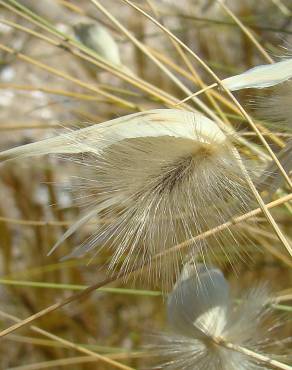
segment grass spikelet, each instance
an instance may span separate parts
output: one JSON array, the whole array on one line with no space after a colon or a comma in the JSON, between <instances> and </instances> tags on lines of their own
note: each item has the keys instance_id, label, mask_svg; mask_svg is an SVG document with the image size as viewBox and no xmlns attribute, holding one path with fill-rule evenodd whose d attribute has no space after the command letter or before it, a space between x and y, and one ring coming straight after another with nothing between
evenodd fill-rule
<instances>
[{"instance_id":1,"label":"grass spikelet","mask_svg":"<svg viewBox=\"0 0 292 370\"><path fill-rule=\"evenodd\" d=\"M292 77L292 59L290 58L276 63L265 65L260 65L250 69L246 71L241 74L224 79L222 83L225 87L232 91L244 89L249 88L256 88L260 89L273 86L284 82L288 80Z\"/></svg>"},{"instance_id":2,"label":"grass spikelet","mask_svg":"<svg viewBox=\"0 0 292 370\"><path fill-rule=\"evenodd\" d=\"M172 332L161 336L162 344L156 353L167 361L156 368L172 370L177 369L184 370L188 369L209 370L255 370L276 368L281 369L291 369L291 367L267 355L268 351L277 352L277 348L281 350L281 342L276 340L275 331L279 325L267 320L271 313L269 302L271 297L269 290L265 284L260 284L250 289L241 296L240 303L235 303L232 296L229 292L229 286L222 273L216 268L200 265L195 268L190 263L184 267L182 275L178 281L168 299L168 319ZM286 357L282 353L282 358Z\"/></svg>"},{"instance_id":3,"label":"grass spikelet","mask_svg":"<svg viewBox=\"0 0 292 370\"><path fill-rule=\"evenodd\" d=\"M166 257L165 254L169 248L224 222L248 207L250 196L237 159L233 156L233 147L228 138L213 122L201 114L175 110L154 110L124 117L35 143L9 150L0 154L0 158L9 159L14 157L44 154L77 154L77 169L74 189L82 193L80 205L84 208L84 215L74 224L67 231L54 247L53 251L67 238L93 218L110 219L110 223L100 223L90 237L72 252L71 256L78 256L90 251L94 252L106 245L113 253L110 263L110 269L128 272L150 262L151 258L159 256L157 264L150 269L150 280L161 281L163 287L168 286L179 272L181 263L187 258L196 259L205 255L207 245L202 241L194 243L188 250L187 255L176 253ZM224 237L230 237L233 244L232 232L228 230Z\"/></svg>"}]
</instances>

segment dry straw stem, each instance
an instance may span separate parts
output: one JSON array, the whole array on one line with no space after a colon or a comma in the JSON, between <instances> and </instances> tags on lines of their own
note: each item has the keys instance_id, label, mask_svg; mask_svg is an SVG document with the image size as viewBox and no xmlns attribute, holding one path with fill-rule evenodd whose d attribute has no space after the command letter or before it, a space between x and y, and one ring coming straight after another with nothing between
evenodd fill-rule
<instances>
[{"instance_id":1,"label":"dry straw stem","mask_svg":"<svg viewBox=\"0 0 292 370\"><path fill-rule=\"evenodd\" d=\"M92 357L88 356L79 356L75 357L61 358L57 360L51 360L47 361L37 362L27 365L22 365L14 367L10 367L5 370L37 370L54 368L55 369L61 367L63 367L73 365L73 366L86 364L91 363L96 361L97 360ZM116 355L114 358L117 359Z\"/></svg>"},{"instance_id":2,"label":"dry straw stem","mask_svg":"<svg viewBox=\"0 0 292 370\"><path fill-rule=\"evenodd\" d=\"M103 6L101 5L99 1L95 0L89 0L117 27L117 28L121 30L126 37L154 63L155 63L157 67L162 70L165 75L170 78L171 81L184 92L189 95L191 92L181 81L152 54L146 46L142 43L125 27ZM198 99L194 99L194 102L216 121L218 121L217 116L206 106Z\"/></svg>"},{"instance_id":3,"label":"dry straw stem","mask_svg":"<svg viewBox=\"0 0 292 370\"><path fill-rule=\"evenodd\" d=\"M58 0L59 2L60 3L65 7L69 9L78 14L82 15L86 15L85 11L80 7L75 4L73 4L67 0ZM81 5L82 7L82 4Z\"/></svg>"},{"instance_id":4,"label":"dry straw stem","mask_svg":"<svg viewBox=\"0 0 292 370\"><path fill-rule=\"evenodd\" d=\"M276 6L278 7L283 14L287 16L291 16L292 13L291 12L287 6L280 0L271 0L275 5Z\"/></svg>"},{"instance_id":5,"label":"dry straw stem","mask_svg":"<svg viewBox=\"0 0 292 370\"><path fill-rule=\"evenodd\" d=\"M94 95L85 94L58 89L54 89L45 87L29 85L22 85L12 84L0 83L0 89L9 89L25 91L37 91L50 94L63 96L72 98L80 100L93 101L97 101L99 102L104 101L108 101L106 100L102 100L101 98Z\"/></svg>"},{"instance_id":6,"label":"dry straw stem","mask_svg":"<svg viewBox=\"0 0 292 370\"><path fill-rule=\"evenodd\" d=\"M133 109L136 109L136 105L129 102L121 98L119 98L100 89L97 86L84 82L50 66L39 61L13 49L2 44L0 44L0 48L9 54L14 55L21 60L33 65L57 76L72 82L80 86L89 90L97 93L107 98L111 102Z\"/></svg>"},{"instance_id":7,"label":"dry straw stem","mask_svg":"<svg viewBox=\"0 0 292 370\"><path fill-rule=\"evenodd\" d=\"M128 0L121 0L129 5L135 9L149 19L167 34L175 40L195 58L206 70L217 82L227 93L232 100L237 106L246 119L258 136L261 141L269 152L274 161L290 187L292 190L292 182L279 161L263 136L256 126L251 118L241 105L229 90L222 85L221 80L217 76L207 65L204 61L187 46L167 29L156 20L137 6ZM290 244L284 235L268 210L265 205L257 190L246 171L245 171L240 158L238 158L240 166L244 171L248 184L256 199L267 219L273 228L279 239L283 244L288 251L292 257L292 248ZM100 9L101 7L99 3L95 0L90 0Z\"/></svg>"},{"instance_id":8,"label":"dry straw stem","mask_svg":"<svg viewBox=\"0 0 292 370\"><path fill-rule=\"evenodd\" d=\"M194 80L197 85L201 88L206 86L195 69L194 67L189 60L185 52L181 47L180 45L176 43L173 39L169 38L175 49L190 72L191 74L191 79ZM230 123L227 117L224 113L221 108L217 103L212 94L208 93L206 95L209 101L214 107L225 124L230 125ZM147 2L157 18L159 17L159 10L150 2L152 1L147 1Z\"/></svg>"},{"instance_id":9,"label":"dry straw stem","mask_svg":"<svg viewBox=\"0 0 292 370\"><path fill-rule=\"evenodd\" d=\"M203 87L202 89L185 98L172 106L176 107L191 99L191 97L199 95L204 92L210 89L208 92L213 99L213 97L235 113L240 114L240 119L242 116L237 107L231 102L222 95L217 91L211 89L219 84L215 83L210 86L207 86L201 79L192 65L188 61L188 65L190 65L192 70L192 74L184 70L176 64L170 59L165 55L159 52L158 50L148 47L148 48L156 57L175 71L180 75L186 78L195 84ZM227 119L228 115L222 112ZM261 130L266 129L260 126ZM184 54L184 55L186 59L186 55ZM270 134L273 135L273 133Z\"/></svg>"},{"instance_id":10,"label":"dry straw stem","mask_svg":"<svg viewBox=\"0 0 292 370\"><path fill-rule=\"evenodd\" d=\"M238 17L232 12L230 8L226 6L225 1L226 0L216 0L225 11L234 21L252 42L264 57L269 63L274 63L273 59L270 56L256 39L246 26L242 23Z\"/></svg>"},{"instance_id":11,"label":"dry straw stem","mask_svg":"<svg viewBox=\"0 0 292 370\"><path fill-rule=\"evenodd\" d=\"M24 27L18 25L12 22L6 22L7 24L9 23L16 28L20 29L33 35L47 41L48 42L52 43L52 40L48 39L50 38L40 36L36 33ZM175 47L179 47L173 40L171 41L177 46ZM8 7L10 10L14 10L14 9L8 6ZM55 46L61 46L56 44L55 42ZM221 113L221 117L222 115L224 113ZM14 0L13 3L15 3ZM16 13L18 13L17 10ZM19 14L22 15L22 13ZM4 21L3 23L5 23ZM215 105L215 102L214 103ZM219 110L219 107L218 108Z\"/></svg>"},{"instance_id":12,"label":"dry straw stem","mask_svg":"<svg viewBox=\"0 0 292 370\"><path fill-rule=\"evenodd\" d=\"M97 362L97 360L90 356L77 356L75 357L68 357L56 360L54 360L39 362L27 365L23 365L15 367L10 367L5 370L38 370L51 368L55 369L61 366L68 366L72 365L85 364ZM119 353L115 354L111 354L107 357L115 360L119 360L131 358L137 358L142 356L138 353L136 354Z\"/></svg>"},{"instance_id":13,"label":"dry straw stem","mask_svg":"<svg viewBox=\"0 0 292 370\"><path fill-rule=\"evenodd\" d=\"M53 334L35 326L30 326L30 329L44 336L64 345L68 348L72 348L79 352L83 353L92 357L96 359L96 361L101 361L114 367L123 370L134 370L134 368L127 366L107 357L85 348L85 347L75 344L67 340ZM0 310L0 315L5 318L13 321L18 323L22 321L17 317Z\"/></svg>"},{"instance_id":14,"label":"dry straw stem","mask_svg":"<svg viewBox=\"0 0 292 370\"><path fill-rule=\"evenodd\" d=\"M179 105L184 103L202 93L205 92L209 99L216 109L225 123L227 118L224 114L220 109L220 108L212 98L213 95L219 100L237 113L241 113L239 112L237 107L232 104L218 93L213 91L208 92L210 88L211 89L219 85L217 83L207 86L203 83L198 74L196 74L194 69L189 62L186 56L184 56L183 59L186 60L186 64L193 74L195 78L195 83L202 87L202 89L190 95L175 105L175 106L179 106ZM259 49L266 58L270 64L275 62L272 59L261 46L249 31L233 13L227 8L226 10L232 17L247 35L250 39ZM273 141L281 147L285 147L285 144L271 133L271 137ZM266 128L261 125L257 124L259 128L263 133L268 132ZM181 50L180 46L171 39L175 46ZM224 4L221 5L226 8Z\"/></svg>"},{"instance_id":15,"label":"dry straw stem","mask_svg":"<svg viewBox=\"0 0 292 370\"><path fill-rule=\"evenodd\" d=\"M143 272L147 266L143 266L137 270L130 273L126 273L123 275L119 274L103 280L95 284L80 292L74 294L61 301L56 303L21 321L7 328L0 332L0 338L1 338L13 332L50 313L72 302L85 297L94 291L103 286L119 279ZM193 241L197 240L204 239L221 231L228 228L233 225L244 221L261 213L263 209L258 208L254 210L236 218L217 227L201 234L197 236L167 250L164 254L175 253L181 249L188 247ZM272 208L284 203L292 200L292 194L289 194L266 205L267 208ZM158 255L153 258L153 260L158 258L162 255ZM151 261L148 263L152 263L152 259Z\"/></svg>"},{"instance_id":16,"label":"dry straw stem","mask_svg":"<svg viewBox=\"0 0 292 370\"><path fill-rule=\"evenodd\" d=\"M13 280L9 279L9 280L1 278L0 280L0 284L7 285L23 287L39 288L52 289L69 290L74 291L80 291L85 289L89 286L84 285L68 284L56 283L37 281ZM142 296L162 297L162 292L158 291L148 290L130 289L124 288L100 288L99 291L104 293L115 294L127 295Z\"/></svg>"},{"instance_id":17,"label":"dry straw stem","mask_svg":"<svg viewBox=\"0 0 292 370\"><path fill-rule=\"evenodd\" d=\"M45 41L57 47L63 46L49 38L31 30L23 26L21 26L13 22L4 20L0 20L1 23L8 25L32 35ZM175 46L179 51L180 54L193 74L194 79L193 80L200 85L205 86L195 71L179 46L171 39ZM99 100L99 98L83 95L85 94L68 93L64 92L63 95L61 91L55 90L55 94L58 94L66 96L71 96L75 98L78 98L90 100ZM211 97L210 97L214 106L223 119L227 117L223 113L220 108ZM39 88L38 91L50 92L54 93L54 92L44 88ZM214 94L217 98L221 97L220 101L227 102L218 94ZM177 70L179 69L175 64L171 65ZM180 105L185 101L181 101L181 102L172 105ZM178 71L183 74L184 70ZM184 74L185 76L189 78L185 73ZM70 50L71 53L75 51ZM29 88L24 87L25 90ZM191 97L185 99L189 100ZM167 59L168 63L171 62ZM158 56L162 57L161 55ZM165 57L164 60L165 62ZM8 85L10 84L5 84Z\"/></svg>"},{"instance_id":18,"label":"dry straw stem","mask_svg":"<svg viewBox=\"0 0 292 370\"><path fill-rule=\"evenodd\" d=\"M186 102L194 97L199 95L212 89L218 85L217 83L213 83L213 84L203 87L202 89L195 92L178 102L175 106L178 106Z\"/></svg>"},{"instance_id":19,"label":"dry straw stem","mask_svg":"<svg viewBox=\"0 0 292 370\"><path fill-rule=\"evenodd\" d=\"M260 123L255 121L257 125L260 129L263 136L268 136L275 143L281 148L284 148L286 144L285 143L279 136L285 136L290 134L276 133L270 131ZM219 85L217 83L213 83L213 84L206 86L200 90L195 92L183 99L174 106L177 107L185 103L191 99L192 97L197 96ZM252 132L254 133L245 133L242 135L246 136L249 136L254 135L252 136L257 136L257 132ZM231 107L236 113L240 113L238 110Z\"/></svg>"}]
</instances>

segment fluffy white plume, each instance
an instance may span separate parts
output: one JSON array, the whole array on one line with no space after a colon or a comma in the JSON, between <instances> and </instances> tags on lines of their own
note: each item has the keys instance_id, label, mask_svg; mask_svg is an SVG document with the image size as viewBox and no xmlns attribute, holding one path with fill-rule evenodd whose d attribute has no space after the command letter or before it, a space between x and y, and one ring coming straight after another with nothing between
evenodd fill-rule
<instances>
[{"instance_id":1,"label":"fluffy white plume","mask_svg":"<svg viewBox=\"0 0 292 370\"><path fill-rule=\"evenodd\" d=\"M244 177L233 154L233 148L229 140L216 124L201 114L169 109L163 109L134 114L61 135L54 138L23 146L0 153L0 161L20 157L54 153L77 159L77 182L72 185L81 195L81 204L85 209L84 215L66 233L55 246L59 246L65 239L93 218L109 219L110 223L97 223L94 233L74 251L71 256L75 256L107 246L113 251L110 267L126 273L150 261L154 256L159 255L151 271L151 278L160 282L165 286L175 278L186 255L180 251L165 256L166 252L172 247L229 219L235 214L246 210L250 197ZM207 249L204 241L190 242L187 251L187 258L195 259ZM218 234L213 239L209 239L209 248L212 249L212 243L231 241L232 245L236 247L231 231L227 229L226 233Z\"/></svg>"},{"instance_id":2,"label":"fluffy white plume","mask_svg":"<svg viewBox=\"0 0 292 370\"><path fill-rule=\"evenodd\" d=\"M273 86L281 83L288 80L292 77L292 59L290 58L273 64L265 65L260 65L250 69L241 74L230 77L222 80L222 84L227 88L232 91L249 88L259 88L259 89Z\"/></svg>"},{"instance_id":3,"label":"fluffy white plume","mask_svg":"<svg viewBox=\"0 0 292 370\"><path fill-rule=\"evenodd\" d=\"M277 368L292 369L287 365L271 359L263 352L272 345L274 351L276 346L269 340L273 334L263 323L270 313L270 309L267 304L270 298L268 290L265 285L259 285L241 296L241 301L237 305L230 295L228 283L219 270L212 267L208 268L202 265L195 267L188 263L184 269L181 277L178 281L168 299L168 321L172 329L171 333L164 334L161 338L162 344L156 353L167 361L155 368L173 370L253 370L268 369L278 364Z\"/></svg>"}]
</instances>

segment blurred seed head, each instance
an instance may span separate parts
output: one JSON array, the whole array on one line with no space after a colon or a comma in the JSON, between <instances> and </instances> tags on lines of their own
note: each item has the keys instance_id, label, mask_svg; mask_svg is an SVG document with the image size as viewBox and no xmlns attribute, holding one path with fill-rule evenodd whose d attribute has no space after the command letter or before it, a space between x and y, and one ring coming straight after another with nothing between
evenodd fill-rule
<instances>
[{"instance_id":1,"label":"blurred seed head","mask_svg":"<svg viewBox=\"0 0 292 370\"><path fill-rule=\"evenodd\" d=\"M116 65L120 65L121 63L119 50L118 46L116 42L110 33L106 28L96 21L95 22L87 21L88 22L83 21L73 26L74 31L76 38L86 46L94 51L103 58L109 62Z\"/></svg>"},{"instance_id":2,"label":"blurred seed head","mask_svg":"<svg viewBox=\"0 0 292 370\"><path fill-rule=\"evenodd\" d=\"M205 334L201 335L205 329L215 332L221 332L226 323L226 304L229 300L229 286L222 273L219 269L213 268L208 269L205 265L201 264L195 265L191 263L186 263L180 276L174 287L173 291L168 297L167 307L168 321L173 330L184 335L193 336L195 330L197 337L205 338ZM211 325L215 327L206 328Z\"/></svg>"},{"instance_id":3,"label":"blurred seed head","mask_svg":"<svg viewBox=\"0 0 292 370\"><path fill-rule=\"evenodd\" d=\"M243 347L259 353L266 353L267 348L271 348L275 351L280 343L275 340L274 333L271 326L266 326L265 321L271 312L269 304L270 294L266 285L260 284L241 295L239 305L235 302L229 292L229 286L222 273L217 268L200 265L195 267L189 264L184 269L182 275L169 296L167 305L168 319L172 332L163 334L160 338L161 342L160 348L156 346L156 354L166 361L156 368L172 370L189 370L193 369L204 370L257 370L271 368L251 357L232 349L226 349L222 343L232 343L234 348Z\"/></svg>"}]
</instances>

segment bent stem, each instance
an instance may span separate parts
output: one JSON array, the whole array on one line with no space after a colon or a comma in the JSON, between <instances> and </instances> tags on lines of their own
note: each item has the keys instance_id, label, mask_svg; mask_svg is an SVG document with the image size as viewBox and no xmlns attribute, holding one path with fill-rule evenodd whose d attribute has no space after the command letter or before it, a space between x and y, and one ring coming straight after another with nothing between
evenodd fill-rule
<instances>
[{"instance_id":1,"label":"bent stem","mask_svg":"<svg viewBox=\"0 0 292 370\"><path fill-rule=\"evenodd\" d=\"M186 102L196 96L200 95L200 94L205 92L219 85L217 83L213 83L213 84L207 86L192 94L188 96L182 100L175 104L174 105L174 106L178 106Z\"/></svg>"}]
</instances>

